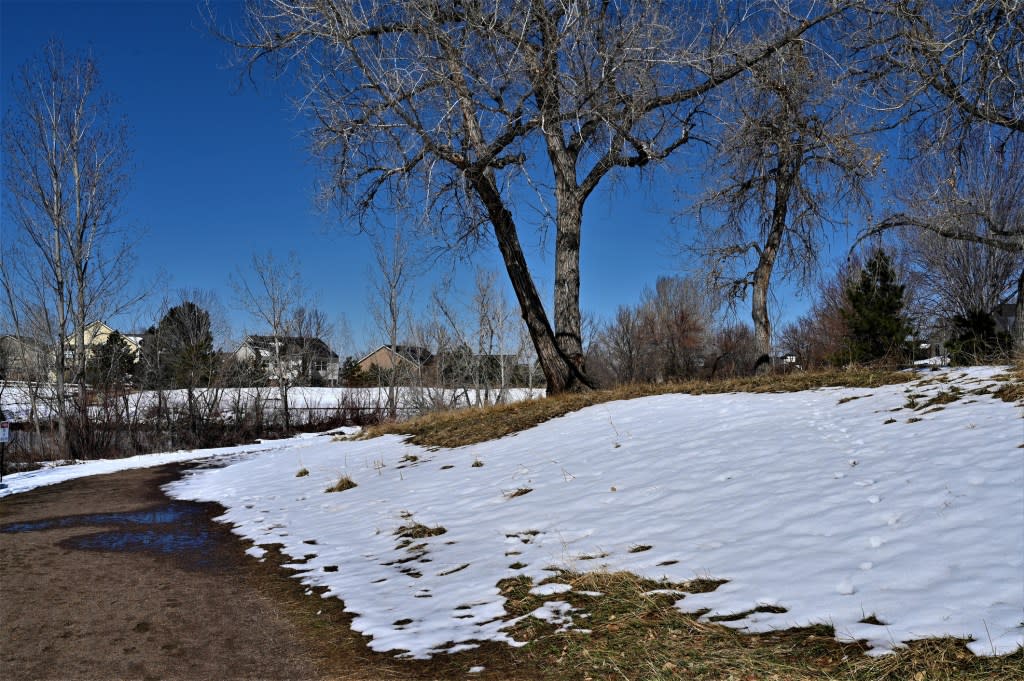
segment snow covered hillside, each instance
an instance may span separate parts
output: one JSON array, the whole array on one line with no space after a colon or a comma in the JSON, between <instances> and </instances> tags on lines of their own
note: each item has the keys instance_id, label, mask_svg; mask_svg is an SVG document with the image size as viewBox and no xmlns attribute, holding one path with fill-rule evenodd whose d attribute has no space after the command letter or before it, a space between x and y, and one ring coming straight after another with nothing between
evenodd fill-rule
<instances>
[{"instance_id":1,"label":"snow covered hillside","mask_svg":"<svg viewBox=\"0 0 1024 681\"><path fill-rule=\"evenodd\" d=\"M197 470L167 489L176 498L221 502L228 510L221 519L257 544L282 544L304 581L344 600L358 631L372 636L371 648L422 657L486 640L512 641L498 581L526 574L549 602L534 615L585 630L587 619L559 598L569 585L540 584L559 570L621 570L678 583L698 577L728 580L711 593L680 594L679 609L708 611L705 618L775 606L723 624L753 632L822 622L833 625L838 638L867 640L879 654L912 639L950 635L972 639L970 649L982 655L1011 653L1024 643L1024 431L1020 407L991 396L999 368L926 374L919 382L872 389L831 389L775 394L669 395L597 405L499 440L455 449L429 450L391 436L363 441L289 440L257 455L234 456L224 468ZM358 486L336 494L324 491L347 474Z\"/></svg>"}]
</instances>

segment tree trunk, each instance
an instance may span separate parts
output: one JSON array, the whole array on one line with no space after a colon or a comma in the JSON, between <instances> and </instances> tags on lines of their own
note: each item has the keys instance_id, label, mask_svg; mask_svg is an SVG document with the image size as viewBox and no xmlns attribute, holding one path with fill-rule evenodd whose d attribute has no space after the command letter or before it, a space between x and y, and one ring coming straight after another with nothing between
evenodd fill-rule
<instances>
[{"instance_id":1,"label":"tree trunk","mask_svg":"<svg viewBox=\"0 0 1024 681\"><path fill-rule=\"evenodd\" d=\"M548 394L587 389L592 386L578 366L565 356L555 339L555 335L545 313L543 304L530 274L511 213L504 205L494 182L493 176L486 172L470 173L470 179L488 214L511 283L515 292L525 322L537 352L539 362L546 378Z\"/></svg>"},{"instance_id":2,"label":"tree trunk","mask_svg":"<svg viewBox=\"0 0 1024 681\"><path fill-rule=\"evenodd\" d=\"M1017 282L1017 297L1015 307L1015 318L1013 330L1015 358L1024 362L1024 270L1022 270Z\"/></svg>"},{"instance_id":3,"label":"tree trunk","mask_svg":"<svg viewBox=\"0 0 1024 681\"><path fill-rule=\"evenodd\" d=\"M557 205L554 294L554 319L556 340L562 354L571 361L581 374L585 371L581 332L581 317L579 300L580 282L580 256L582 205L575 196L575 189L560 184L556 192Z\"/></svg>"},{"instance_id":4,"label":"tree trunk","mask_svg":"<svg viewBox=\"0 0 1024 681\"><path fill-rule=\"evenodd\" d=\"M766 373L771 370L772 342L772 330L767 306L768 292L773 268L776 261L785 229L788 210L788 202L795 173L780 174L776 182L776 188L770 228L764 244L759 253L758 263L754 273L752 299L752 319L754 326L756 350L758 357L755 367L756 373Z\"/></svg>"}]
</instances>

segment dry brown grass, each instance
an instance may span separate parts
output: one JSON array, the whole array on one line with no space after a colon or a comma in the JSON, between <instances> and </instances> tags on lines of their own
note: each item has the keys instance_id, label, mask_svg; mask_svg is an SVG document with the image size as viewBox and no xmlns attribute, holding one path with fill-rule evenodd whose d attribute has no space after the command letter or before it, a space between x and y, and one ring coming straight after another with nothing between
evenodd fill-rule
<instances>
[{"instance_id":1,"label":"dry brown grass","mask_svg":"<svg viewBox=\"0 0 1024 681\"><path fill-rule=\"evenodd\" d=\"M891 655L875 658L864 655L864 644L837 642L831 628L823 625L750 636L720 624L700 621L697 616L681 612L673 604L686 594L717 588L719 582L702 580L681 584L658 583L626 573L559 573L553 580L571 584L574 590L558 596L575 606L574 626L590 631L556 631L552 625L527 616L513 628L517 638L531 640L530 644L511 653L518 667L528 674L522 678L551 679L623 679L652 681L736 679L781 680L842 679L849 681L987 679L1006 681L1024 679L1024 651L1002 657L975 657L960 640L952 639L920 641ZM545 599L529 593L532 583L522 576L504 580L499 584L510 616L526 615L541 605ZM583 591L600 592L602 596L584 596Z\"/></svg>"},{"instance_id":2,"label":"dry brown grass","mask_svg":"<svg viewBox=\"0 0 1024 681\"><path fill-rule=\"evenodd\" d=\"M446 533L446 528L439 526L431 527L418 523L412 523L400 527L395 530L394 534L399 537L410 539L418 539L439 536Z\"/></svg>"},{"instance_id":3,"label":"dry brown grass","mask_svg":"<svg viewBox=\"0 0 1024 681\"><path fill-rule=\"evenodd\" d=\"M1024 403L1024 358L1019 358L1006 373L992 377L1004 382L993 394L997 397L1005 401L1015 403Z\"/></svg>"},{"instance_id":4,"label":"dry brown grass","mask_svg":"<svg viewBox=\"0 0 1024 681\"><path fill-rule=\"evenodd\" d=\"M435 413L407 421L377 425L368 429L365 437L393 434L408 435L411 443L431 447L454 447L487 441L520 431L552 419L599 403L672 393L701 394L744 392L758 393L791 392L826 387L859 387L872 388L884 385L911 381L919 377L912 373L883 370L855 369L756 376L714 381L700 380L678 383L629 385L607 390L563 394L536 400L529 400L510 404Z\"/></svg>"},{"instance_id":5,"label":"dry brown grass","mask_svg":"<svg viewBox=\"0 0 1024 681\"><path fill-rule=\"evenodd\" d=\"M356 487L357 485L351 477L347 475L344 475L339 478L337 482L326 489L325 492L332 493L345 491Z\"/></svg>"}]
</instances>

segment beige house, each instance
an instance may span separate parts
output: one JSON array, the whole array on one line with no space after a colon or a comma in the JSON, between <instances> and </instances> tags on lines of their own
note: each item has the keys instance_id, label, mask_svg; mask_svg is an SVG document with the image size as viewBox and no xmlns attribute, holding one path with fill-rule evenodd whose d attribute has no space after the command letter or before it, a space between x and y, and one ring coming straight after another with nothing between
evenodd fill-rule
<instances>
[{"instance_id":1,"label":"beige house","mask_svg":"<svg viewBox=\"0 0 1024 681\"><path fill-rule=\"evenodd\" d=\"M389 345L382 345L359 360L357 364L362 372L371 372L375 366L377 370L389 371L396 368L401 368L421 370L430 365L433 359L432 353L424 347L405 345L395 345L393 350Z\"/></svg>"},{"instance_id":2,"label":"beige house","mask_svg":"<svg viewBox=\"0 0 1024 681\"><path fill-rule=\"evenodd\" d=\"M106 343L108 339L116 330L101 321L95 321L86 326L84 332L84 343L90 354L97 348ZM133 335L120 334L125 340L133 357L137 359L139 355L141 337ZM66 339L66 346L69 352L73 352L77 344L77 334L73 334Z\"/></svg>"},{"instance_id":3,"label":"beige house","mask_svg":"<svg viewBox=\"0 0 1024 681\"><path fill-rule=\"evenodd\" d=\"M26 336L12 335L2 335L0 339L0 379L30 381L53 380L54 374L54 356L51 349L41 342Z\"/></svg>"}]
</instances>

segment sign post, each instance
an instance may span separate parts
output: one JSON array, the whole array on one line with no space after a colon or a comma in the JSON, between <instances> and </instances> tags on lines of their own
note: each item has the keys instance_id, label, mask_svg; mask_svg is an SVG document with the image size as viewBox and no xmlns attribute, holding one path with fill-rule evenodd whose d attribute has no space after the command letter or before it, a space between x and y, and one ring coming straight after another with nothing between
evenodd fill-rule
<instances>
[{"instance_id":1,"label":"sign post","mask_svg":"<svg viewBox=\"0 0 1024 681\"><path fill-rule=\"evenodd\" d=\"M3 487L2 482L4 467L4 458L7 444L9 440L10 428L10 423L7 421L0 421L0 487Z\"/></svg>"}]
</instances>

